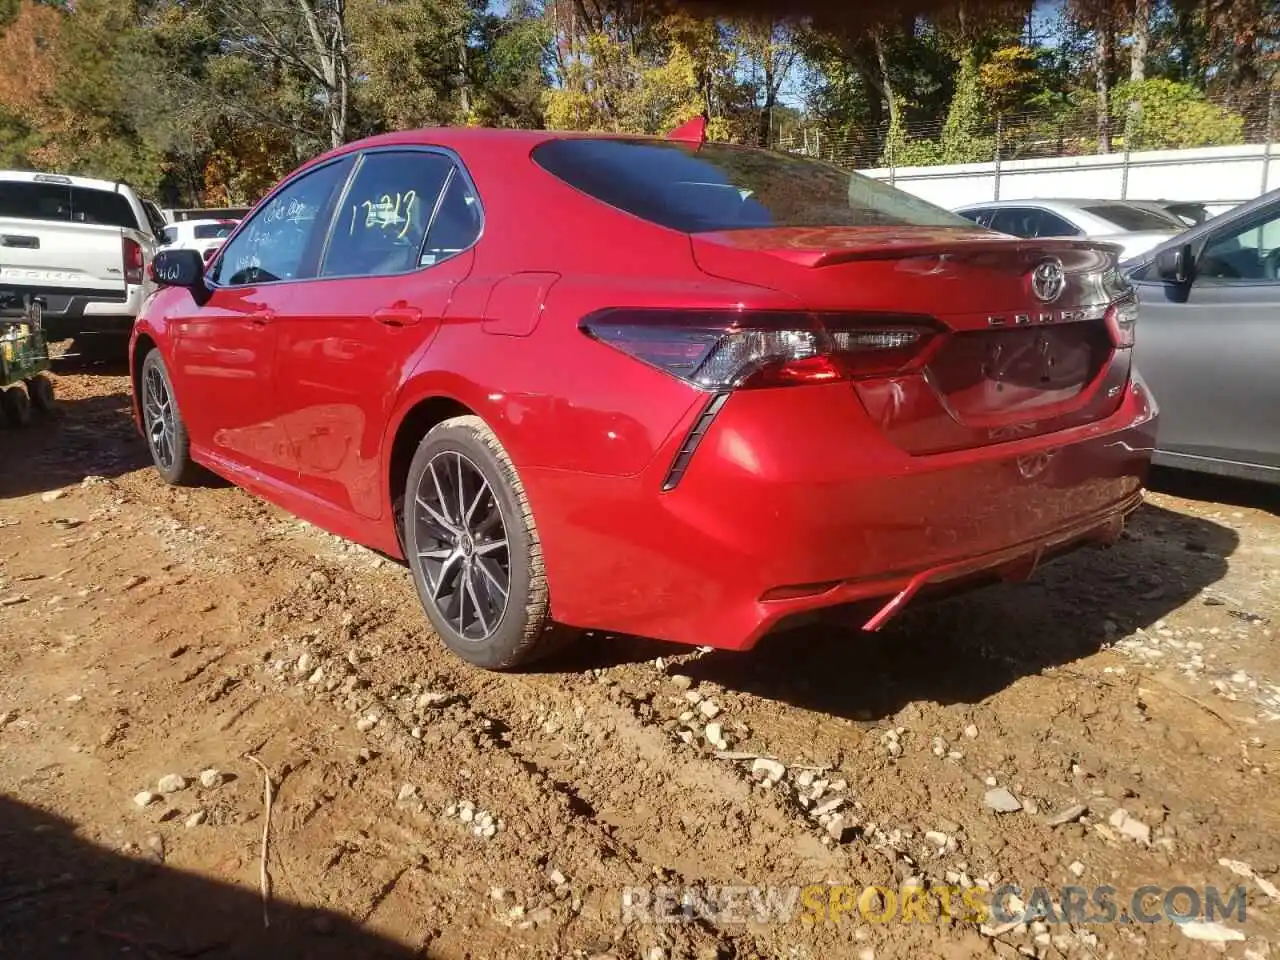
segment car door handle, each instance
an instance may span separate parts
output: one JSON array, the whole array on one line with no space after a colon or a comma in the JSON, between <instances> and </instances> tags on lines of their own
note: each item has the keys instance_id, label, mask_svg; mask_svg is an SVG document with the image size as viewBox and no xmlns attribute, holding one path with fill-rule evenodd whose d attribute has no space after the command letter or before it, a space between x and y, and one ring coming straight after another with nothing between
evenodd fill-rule
<instances>
[{"instance_id":1,"label":"car door handle","mask_svg":"<svg viewBox=\"0 0 1280 960\"><path fill-rule=\"evenodd\" d=\"M251 322L254 326L261 327L268 325L275 320L275 314L273 310L263 308L254 312L250 317Z\"/></svg>"},{"instance_id":2,"label":"car door handle","mask_svg":"<svg viewBox=\"0 0 1280 960\"><path fill-rule=\"evenodd\" d=\"M373 319L387 326L400 327L412 325L419 323L423 314L419 308L404 306L396 306L377 310L373 315Z\"/></svg>"}]
</instances>

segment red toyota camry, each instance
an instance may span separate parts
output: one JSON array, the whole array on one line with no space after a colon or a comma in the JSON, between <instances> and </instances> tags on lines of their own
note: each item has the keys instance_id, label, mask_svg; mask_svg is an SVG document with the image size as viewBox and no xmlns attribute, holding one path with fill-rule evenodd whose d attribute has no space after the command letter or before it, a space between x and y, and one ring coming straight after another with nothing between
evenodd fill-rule
<instances>
[{"instance_id":1,"label":"red toyota camry","mask_svg":"<svg viewBox=\"0 0 1280 960\"><path fill-rule=\"evenodd\" d=\"M161 251L154 260L159 289L134 328L131 353L136 415L163 479L185 484L204 467L320 526L407 562L434 632L461 657L488 668L512 667L546 651L563 628L591 628L744 651L785 618L870 601L865 629L875 629L914 596L1030 573L1041 560L1084 544L1113 541L1139 499L1155 435L1156 407L1132 364L1137 301L1116 270L1116 249L1089 241L1008 239L871 179L797 156L706 142L698 121L665 139L476 129L421 130L366 139L317 158L290 175L248 215L207 267L193 251Z\"/></svg>"}]
</instances>

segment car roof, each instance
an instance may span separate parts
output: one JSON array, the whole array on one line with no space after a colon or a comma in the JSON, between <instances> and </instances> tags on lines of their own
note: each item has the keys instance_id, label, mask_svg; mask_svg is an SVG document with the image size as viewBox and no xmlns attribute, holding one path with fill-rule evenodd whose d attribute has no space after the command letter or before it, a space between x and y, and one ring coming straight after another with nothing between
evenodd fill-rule
<instances>
[{"instance_id":1,"label":"car roof","mask_svg":"<svg viewBox=\"0 0 1280 960\"><path fill-rule=\"evenodd\" d=\"M345 144L317 156L296 168L289 176L324 162L364 150L395 146L436 146L463 152L477 148L507 150L514 152L528 152L538 145L555 140L575 139L649 141L660 143L669 141L666 137L637 134L559 130L543 130L478 127L428 127L375 135ZM724 146L736 146L729 144L716 144Z\"/></svg>"},{"instance_id":2,"label":"car roof","mask_svg":"<svg viewBox=\"0 0 1280 960\"><path fill-rule=\"evenodd\" d=\"M13 170L0 170L0 182L41 182L54 183L59 185L101 190L109 192L117 192L125 185L116 181L37 171Z\"/></svg>"},{"instance_id":3,"label":"car roof","mask_svg":"<svg viewBox=\"0 0 1280 960\"><path fill-rule=\"evenodd\" d=\"M964 205L959 209L978 209L1027 206L1062 207L1081 208L1094 205L1133 205L1127 200L1084 198L1048 198L1039 197L1013 200L1001 200L985 201Z\"/></svg>"}]
</instances>

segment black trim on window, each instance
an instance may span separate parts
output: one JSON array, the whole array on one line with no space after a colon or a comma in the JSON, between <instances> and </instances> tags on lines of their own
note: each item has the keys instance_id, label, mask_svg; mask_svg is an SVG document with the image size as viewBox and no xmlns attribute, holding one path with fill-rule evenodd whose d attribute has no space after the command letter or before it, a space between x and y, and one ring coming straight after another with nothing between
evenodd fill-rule
<instances>
[{"instance_id":1,"label":"black trim on window","mask_svg":"<svg viewBox=\"0 0 1280 960\"><path fill-rule=\"evenodd\" d=\"M485 235L486 221L484 203L472 177L458 154L451 149L432 145L384 145L362 151L331 213L323 247L315 267L315 275L307 279L318 281L365 278L369 274L345 274L323 275L319 272L323 267L337 222L336 212L343 204L367 156L388 153L424 153L442 156L451 162L452 167L437 197L419 249L418 265L408 270L391 273L381 273L373 276L386 277L406 276L430 269L448 261L442 260L426 265L421 264L421 255L449 189L456 177L461 176L467 188L475 199L480 221L476 236L470 245L447 259L450 260L473 249Z\"/></svg>"}]
</instances>

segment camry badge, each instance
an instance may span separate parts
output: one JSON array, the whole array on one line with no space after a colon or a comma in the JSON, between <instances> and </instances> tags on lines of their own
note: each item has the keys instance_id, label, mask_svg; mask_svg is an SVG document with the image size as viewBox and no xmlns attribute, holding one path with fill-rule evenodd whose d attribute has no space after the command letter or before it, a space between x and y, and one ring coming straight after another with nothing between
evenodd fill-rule
<instances>
[{"instance_id":1,"label":"camry badge","mask_svg":"<svg viewBox=\"0 0 1280 960\"><path fill-rule=\"evenodd\" d=\"M1065 274L1062 263L1055 258L1049 258L1040 262L1032 271L1030 279L1032 291L1037 298L1043 302L1048 303L1055 301L1062 293L1065 287Z\"/></svg>"}]
</instances>

